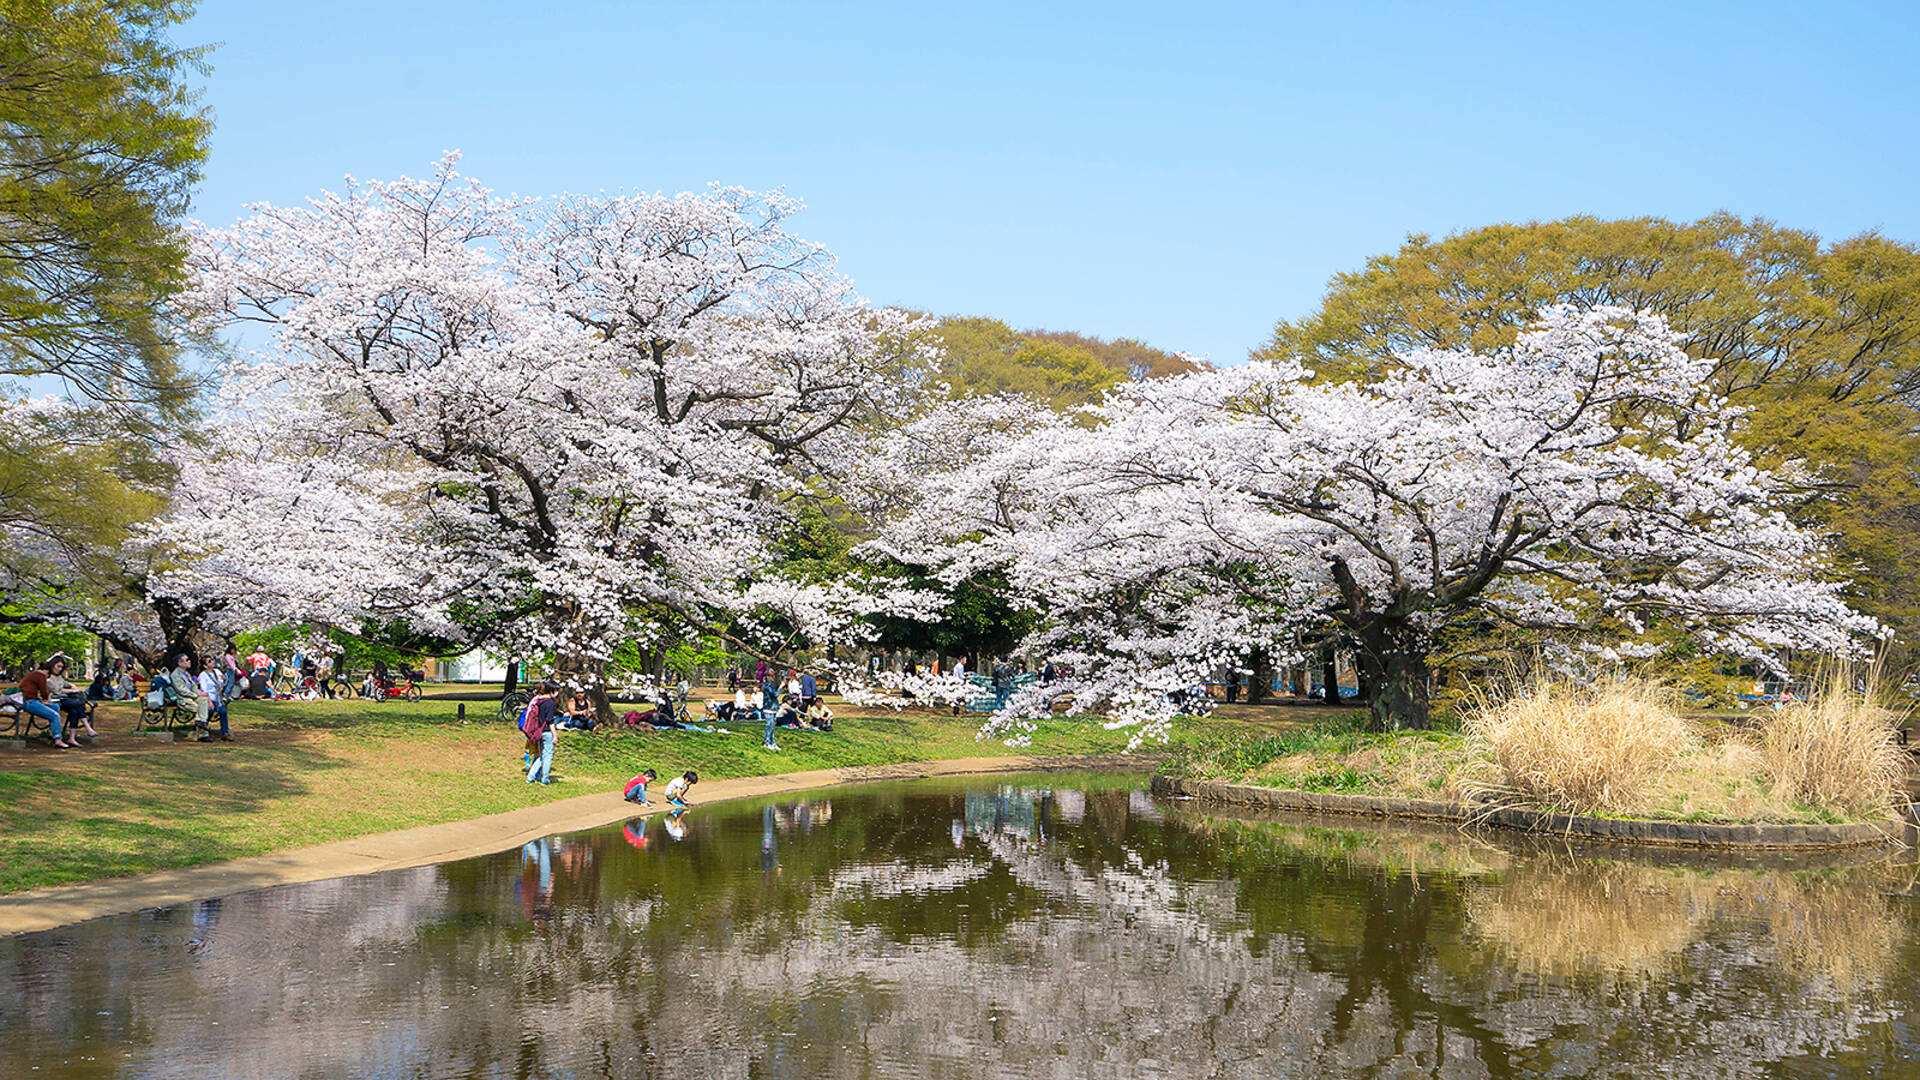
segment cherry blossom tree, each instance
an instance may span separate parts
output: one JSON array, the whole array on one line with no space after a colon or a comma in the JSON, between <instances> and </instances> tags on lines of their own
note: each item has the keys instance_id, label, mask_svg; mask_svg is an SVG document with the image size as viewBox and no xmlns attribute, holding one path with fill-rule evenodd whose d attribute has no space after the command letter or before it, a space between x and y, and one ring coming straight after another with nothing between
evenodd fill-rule
<instances>
[{"instance_id":1,"label":"cherry blossom tree","mask_svg":"<svg viewBox=\"0 0 1920 1080\"><path fill-rule=\"evenodd\" d=\"M565 197L542 201L503 198L456 174L451 155L427 179L357 184L299 208L264 207L232 229L201 229L196 236L197 304L207 319L264 330L267 344L234 372L222 423L248 425L298 446L327 447L318 505L356 505L369 516L358 543L325 564L302 515L288 521L235 506L222 513L280 578L320 573L351 595L324 601L450 622L517 654L555 653L561 671L597 688L606 660L623 640L688 634L743 603L741 592L767 558L764 539L786 496L854 439L854 425L908 390L897 375L914 347L904 315L867 306L833 271L831 255L785 230L798 204L783 196L720 187L701 194Z\"/></svg>"},{"instance_id":2,"label":"cherry blossom tree","mask_svg":"<svg viewBox=\"0 0 1920 1080\"><path fill-rule=\"evenodd\" d=\"M334 442L298 443L272 425L233 420L210 432L166 446L156 456L172 479L149 485L159 513L126 529L127 536L111 546L43 545L34 568L7 574L13 620L67 624L98 634L148 668L168 666L175 655L204 648L211 639L275 623L310 620L353 625L413 596L416 578L406 572L404 507L385 472L367 472L333 454Z\"/></svg>"},{"instance_id":3,"label":"cherry blossom tree","mask_svg":"<svg viewBox=\"0 0 1920 1080\"><path fill-rule=\"evenodd\" d=\"M1050 621L1028 644L1084 669L1074 692L1082 704L1106 703L1116 723L1163 724L1173 692L1251 647L1275 649L1315 632L1348 638L1375 688L1372 709L1380 727L1426 727L1430 650L1443 627L1474 621L1538 627L1629 651L1653 648L1654 632L1682 631L1716 647L1756 656L1786 646L1843 651L1879 627L1845 606L1819 541L1775 509L1781 484L1729 438L1744 415L1710 393L1707 363L1688 357L1660 318L1603 308L1550 311L1511 348L1489 355L1434 350L1403 354L1395 371L1373 382L1317 382L1297 363L1272 361L1126 386L1078 419L1029 413L961 465L925 483L877 546L898 557L939 561L949 576L996 566ZM934 417L920 423L928 431L957 420Z\"/></svg>"}]
</instances>

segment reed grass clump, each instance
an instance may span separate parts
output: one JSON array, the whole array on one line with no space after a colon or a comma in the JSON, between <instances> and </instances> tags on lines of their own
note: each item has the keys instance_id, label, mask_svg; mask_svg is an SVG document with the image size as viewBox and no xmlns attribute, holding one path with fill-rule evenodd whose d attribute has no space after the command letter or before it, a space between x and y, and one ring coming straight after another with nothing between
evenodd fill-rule
<instances>
[{"instance_id":1,"label":"reed grass clump","mask_svg":"<svg viewBox=\"0 0 1920 1080\"><path fill-rule=\"evenodd\" d=\"M1884 813L1899 790L1905 758L1896 743L1895 715L1876 704L1877 677L1867 677L1857 689L1844 668L1825 673L1808 701L1786 704L1761 720L1760 745L1762 758L1779 796L1801 801L1815 808L1861 817Z\"/></svg>"},{"instance_id":2,"label":"reed grass clump","mask_svg":"<svg viewBox=\"0 0 1920 1080\"><path fill-rule=\"evenodd\" d=\"M1503 700L1484 703L1468 714L1467 729L1485 741L1512 791L1560 810L1623 814L1639 808L1650 785L1675 759L1698 744L1694 731L1678 713L1673 692L1650 681L1634 679L1584 685L1547 675L1530 678Z\"/></svg>"}]
</instances>

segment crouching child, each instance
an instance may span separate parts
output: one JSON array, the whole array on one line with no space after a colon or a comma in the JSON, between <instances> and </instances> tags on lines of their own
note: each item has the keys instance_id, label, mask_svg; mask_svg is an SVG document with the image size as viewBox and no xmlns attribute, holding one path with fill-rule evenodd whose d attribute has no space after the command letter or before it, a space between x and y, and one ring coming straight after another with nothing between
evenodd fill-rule
<instances>
[{"instance_id":1,"label":"crouching child","mask_svg":"<svg viewBox=\"0 0 1920 1080\"><path fill-rule=\"evenodd\" d=\"M665 792L665 798L668 803L674 806L684 808L688 805L685 799L687 792L698 780L697 773L690 770L668 782Z\"/></svg>"},{"instance_id":2,"label":"crouching child","mask_svg":"<svg viewBox=\"0 0 1920 1080\"><path fill-rule=\"evenodd\" d=\"M647 797L648 785L656 779L656 771L650 768L628 781L624 791L624 800L646 806L651 805Z\"/></svg>"}]
</instances>

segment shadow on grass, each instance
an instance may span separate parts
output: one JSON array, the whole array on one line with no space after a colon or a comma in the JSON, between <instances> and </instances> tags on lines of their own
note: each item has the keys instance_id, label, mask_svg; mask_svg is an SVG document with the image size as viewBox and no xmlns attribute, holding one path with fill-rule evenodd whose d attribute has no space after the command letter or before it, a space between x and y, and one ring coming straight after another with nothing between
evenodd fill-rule
<instances>
[{"instance_id":1,"label":"shadow on grass","mask_svg":"<svg viewBox=\"0 0 1920 1080\"><path fill-rule=\"evenodd\" d=\"M481 704L469 705L463 722L457 702L441 701L404 702L399 700L384 702L355 699L328 701L242 701L231 704L229 713L235 725L244 725L266 730L306 730L351 731L378 737L400 736L425 728L458 727L465 724L497 724L497 712Z\"/></svg>"},{"instance_id":2,"label":"shadow on grass","mask_svg":"<svg viewBox=\"0 0 1920 1080\"><path fill-rule=\"evenodd\" d=\"M202 753L188 749L142 756L138 769L119 769L111 776L64 772L0 773L0 892L132 874L221 860L272 849L272 839L246 825L271 803L309 793L316 779L351 763L328 753L303 747L273 747Z\"/></svg>"}]
</instances>

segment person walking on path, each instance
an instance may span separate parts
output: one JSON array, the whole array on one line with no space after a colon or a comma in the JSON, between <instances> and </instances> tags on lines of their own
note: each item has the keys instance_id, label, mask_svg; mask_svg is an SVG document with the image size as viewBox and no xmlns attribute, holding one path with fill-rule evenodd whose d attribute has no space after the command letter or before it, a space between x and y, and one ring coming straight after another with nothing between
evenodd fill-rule
<instances>
[{"instance_id":1,"label":"person walking on path","mask_svg":"<svg viewBox=\"0 0 1920 1080\"><path fill-rule=\"evenodd\" d=\"M991 670L991 679L994 690L996 711L1004 710L1008 705L1014 677L1014 668L1003 656L994 663Z\"/></svg>"},{"instance_id":2,"label":"person walking on path","mask_svg":"<svg viewBox=\"0 0 1920 1080\"><path fill-rule=\"evenodd\" d=\"M555 745L556 687L550 682L541 682L536 694L526 707L520 728L527 741L527 751L530 762L526 778L528 783L551 784L551 764Z\"/></svg>"}]
</instances>

